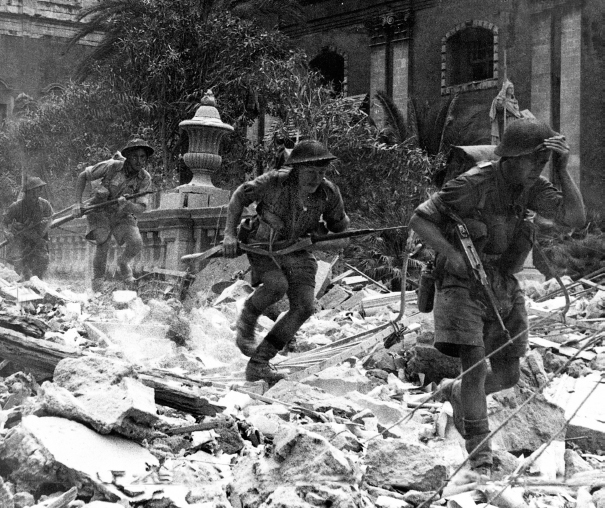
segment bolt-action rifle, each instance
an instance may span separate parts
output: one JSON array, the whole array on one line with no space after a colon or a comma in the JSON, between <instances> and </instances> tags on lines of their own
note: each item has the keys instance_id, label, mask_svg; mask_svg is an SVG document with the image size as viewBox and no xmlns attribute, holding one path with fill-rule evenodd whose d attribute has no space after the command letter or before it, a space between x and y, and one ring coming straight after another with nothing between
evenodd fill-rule
<instances>
[{"instance_id":1,"label":"bolt-action rifle","mask_svg":"<svg viewBox=\"0 0 605 508\"><path fill-rule=\"evenodd\" d=\"M464 222L459 218L455 216L455 231L457 240L462 250L465 260L473 278L482 289L488 301L496 316L503 333L507 341L511 341L510 333L506 328L502 319L500 308L491 287L481 260L475 248L468 230Z\"/></svg>"},{"instance_id":2,"label":"bolt-action rifle","mask_svg":"<svg viewBox=\"0 0 605 508\"><path fill-rule=\"evenodd\" d=\"M293 241L274 242L273 244L265 243L257 243L245 244L238 241L238 255L248 252L261 255L270 256L286 255L299 250L308 249L319 243L378 233L386 231L405 229L409 226L398 226L383 228L350 230L338 233L333 233L326 235L316 235L306 236L300 239ZM181 257L181 261L186 262L199 261L221 256L223 252L223 245L219 244L203 252L186 255Z\"/></svg>"},{"instance_id":3,"label":"bolt-action rifle","mask_svg":"<svg viewBox=\"0 0 605 508\"><path fill-rule=\"evenodd\" d=\"M118 199L114 199L96 204L82 207L82 215L85 215L96 210L101 209L107 206L118 203ZM14 239L18 238L21 234L34 229L40 225L40 223L36 223L21 230L13 235L13 239L0 242L0 248L4 247ZM51 222L49 229L52 229L60 226L76 218L72 215L67 215L67 216L56 219ZM123 196L127 201L153 193L155 191L146 191L142 192Z\"/></svg>"}]
</instances>

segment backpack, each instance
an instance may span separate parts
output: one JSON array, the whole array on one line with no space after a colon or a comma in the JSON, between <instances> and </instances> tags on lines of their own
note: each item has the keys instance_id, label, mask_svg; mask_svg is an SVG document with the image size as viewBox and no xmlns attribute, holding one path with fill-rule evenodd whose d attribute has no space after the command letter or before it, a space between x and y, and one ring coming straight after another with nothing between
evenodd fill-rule
<instances>
[{"instance_id":1,"label":"backpack","mask_svg":"<svg viewBox=\"0 0 605 508\"><path fill-rule=\"evenodd\" d=\"M469 146L452 146L443 169L434 175L434 183L438 189L441 189L446 182L460 175L469 170L483 161L496 161L499 157L493 153L497 145L471 145Z\"/></svg>"}]
</instances>

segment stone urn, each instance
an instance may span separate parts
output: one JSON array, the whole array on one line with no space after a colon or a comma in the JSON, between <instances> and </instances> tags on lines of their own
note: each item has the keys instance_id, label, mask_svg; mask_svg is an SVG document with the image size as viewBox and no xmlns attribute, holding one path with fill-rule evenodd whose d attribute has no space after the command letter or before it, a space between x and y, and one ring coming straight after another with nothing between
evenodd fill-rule
<instances>
[{"instance_id":1,"label":"stone urn","mask_svg":"<svg viewBox=\"0 0 605 508\"><path fill-rule=\"evenodd\" d=\"M223 159L218 153L220 142L225 134L233 132L234 128L230 125L223 123L217 110L215 98L211 90L208 90L202 99L200 105L192 119L180 122L179 127L187 132L189 140L188 151L183 157L185 163L193 173L193 179L187 184L179 187L179 192L201 193L215 195L229 192L216 188L211 181L212 172L219 170Z\"/></svg>"}]
</instances>

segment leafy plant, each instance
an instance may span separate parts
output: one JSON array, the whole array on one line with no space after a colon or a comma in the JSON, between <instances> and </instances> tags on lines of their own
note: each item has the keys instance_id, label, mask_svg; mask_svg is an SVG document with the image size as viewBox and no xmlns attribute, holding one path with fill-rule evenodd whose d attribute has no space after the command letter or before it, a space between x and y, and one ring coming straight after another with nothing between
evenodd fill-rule
<instances>
[{"instance_id":1,"label":"leafy plant","mask_svg":"<svg viewBox=\"0 0 605 508\"><path fill-rule=\"evenodd\" d=\"M103 83L75 85L71 83L62 95L48 97L23 110L17 118L8 122L0 135L0 163L5 168L4 176L17 184L10 188L19 189L22 170L31 175L38 175L47 182L49 195L54 206L61 208L72 202L76 175L88 165L110 157L120 148L131 135L139 134L157 147L159 143L150 126L148 110L143 102L135 100L127 95L115 93ZM166 175L161 174L161 169L153 171L157 185L166 182ZM16 192L0 196L3 205L7 206L16 196Z\"/></svg>"},{"instance_id":2,"label":"leafy plant","mask_svg":"<svg viewBox=\"0 0 605 508\"><path fill-rule=\"evenodd\" d=\"M549 267L560 275L567 275L575 279L585 276L605 266L605 234L603 230L603 223L599 216L593 216L582 230L573 230L536 216L537 239L548 264L535 252L533 259L535 267L549 278Z\"/></svg>"},{"instance_id":3,"label":"leafy plant","mask_svg":"<svg viewBox=\"0 0 605 508\"><path fill-rule=\"evenodd\" d=\"M283 91L269 82L262 71L266 66L286 68L299 65L306 59L302 53L294 50L286 36L277 31L262 28L254 21L237 16L251 15L253 5L266 11L277 8L278 2L267 0L234 1L214 0L125 0L104 0L82 12L82 19L88 21L73 39L74 43L89 34L101 30L105 34L100 45L79 68L79 78L108 80L114 89L143 101L149 109L152 125L163 145L165 171L174 166L186 146L186 139L179 130L179 122L193 115L205 91L212 88L223 120L236 127L235 137L245 138L245 130L262 111L264 102L279 102ZM285 15L287 5L294 9L294 0L281 4L280 15ZM244 145L244 140L236 140L235 146Z\"/></svg>"}]
</instances>

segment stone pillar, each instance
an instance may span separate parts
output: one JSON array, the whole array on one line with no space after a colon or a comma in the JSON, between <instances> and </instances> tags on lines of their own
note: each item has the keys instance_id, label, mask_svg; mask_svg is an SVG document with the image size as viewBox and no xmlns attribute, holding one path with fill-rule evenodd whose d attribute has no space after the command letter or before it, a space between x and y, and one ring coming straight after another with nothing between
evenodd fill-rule
<instances>
[{"instance_id":1,"label":"stone pillar","mask_svg":"<svg viewBox=\"0 0 605 508\"><path fill-rule=\"evenodd\" d=\"M578 7L564 11L561 22L561 78L560 115L560 130L566 137L571 148L571 152L568 164L568 169L575 182L580 185L580 144L581 84L581 62L582 58L581 49L581 35L582 23L581 8Z\"/></svg>"},{"instance_id":2,"label":"stone pillar","mask_svg":"<svg viewBox=\"0 0 605 508\"><path fill-rule=\"evenodd\" d=\"M551 11L545 11L534 15L532 19L533 30L532 31L532 61L531 84L531 111L538 118L552 126L552 104L551 67L552 63L551 54L552 50L551 43L551 34L552 18Z\"/></svg>"},{"instance_id":3,"label":"stone pillar","mask_svg":"<svg viewBox=\"0 0 605 508\"><path fill-rule=\"evenodd\" d=\"M408 117L409 81L409 41L401 39L393 42L392 50L393 62L392 66L393 70L393 99L395 103L403 113L406 121Z\"/></svg>"},{"instance_id":4,"label":"stone pillar","mask_svg":"<svg viewBox=\"0 0 605 508\"><path fill-rule=\"evenodd\" d=\"M375 95L378 90L386 91L387 80L386 71L387 45L385 36L381 34L372 38L371 48L370 93L370 102L371 106L370 115L379 126L382 126L383 120L383 115L382 108L378 105L374 99Z\"/></svg>"},{"instance_id":5,"label":"stone pillar","mask_svg":"<svg viewBox=\"0 0 605 508\"><path fill-rule=\"evenodd\" d=\"M229 202L230 192L216 187L211 183L211 176L214 171L220 170L222 159L218 152L221 138L228 133L233 132L233 127L222 122L211 90L207 90L193 118L179 123L180 127L188 133L189 141L188 151L183 158L185 163L194 174L190 183L178 187L171 192L161 194L160 209L150 213L149 217L161 224L159 228L159 236L165 249L165 266L174 268L179 266L181 257L194 251L196 244L196 228L192 214L193 210L206 209L215 213L218 218L226 214L225 209Z\"/></svg>"}]
</instances>

